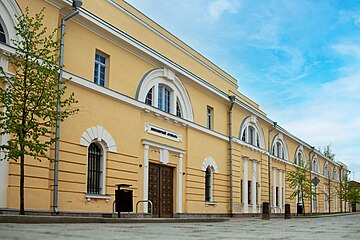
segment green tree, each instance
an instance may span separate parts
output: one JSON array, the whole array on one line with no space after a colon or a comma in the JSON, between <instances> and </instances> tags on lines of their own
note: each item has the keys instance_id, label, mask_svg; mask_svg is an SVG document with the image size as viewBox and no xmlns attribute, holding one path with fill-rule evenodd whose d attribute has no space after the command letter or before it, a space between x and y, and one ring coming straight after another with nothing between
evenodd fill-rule
<instances>
[{"instance_id":1,"label":"green tree","mask_svg":"<svg viewBox=\"0 0 360 240\"><path fill-rule=\"evenodd\" d=\"M333 153L333 152L331 148L331 144L329 144L321 149L323 149L323 151L322 151L324 156L333 161L335 160L335 155L337 154Z\"/></svg>"},{"instance_id":2,"label":"green tree","mask_svg":"<svg viewBox=\"0 0 360 240\"><path fill-rule=\"evenodd\" d=\"M303 214L305 214L305 206L304 202L305 200L309 200L316 194L311 186L311 181L307 176L309 169L307 165L302 166L296 165L295 166L295 170L291 171L288 171L286 176L286 180L289 184L289 187L294 190L290 195L289 198L291 200L297 198L298 202L301 202L303 207Z\"/></svg>"},{"instance_id":3,"label":"green tree","mask_svg":"<svg viewBox=\"0 0 360 240\"><path fill-rule=\"evenodd\" d=\"M19 40L11 40L16 50L13 52L5 54L13 72L10 76L1 68L2 75L0 80L5 87L0 89L0 106L2 110L0 117L0 125L1 135L9 135L9 140L0 146L0 148L5 154L4 160L20 161L20 213L25 215L24 204L24 183L25 157L27 156L36 160L46 159L53 160L49 154L49 150L51 146L56 141L55 132L57 119L62 121L69 116L76 113L79 109L71 107L76 101L73 93L63 98L66 87L61 90L58 89L58 72L60 68L58 64L59 58L60 41L56 39L57 29L48 34L47 28L43 26L44 15L42 10L34 16L30 16L28 7L22 16L17 16L18 24L15 28ZM56 109L59 100L61 108L59 114Z\"/></svg>"}]
</instances>

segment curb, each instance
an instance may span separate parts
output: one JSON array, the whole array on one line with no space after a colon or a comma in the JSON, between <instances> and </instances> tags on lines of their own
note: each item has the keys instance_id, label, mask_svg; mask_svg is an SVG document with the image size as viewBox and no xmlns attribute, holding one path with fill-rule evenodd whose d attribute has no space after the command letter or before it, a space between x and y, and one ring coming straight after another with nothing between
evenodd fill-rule
<instances>
[{"instance_id":1,"label":"curb","mask_svg":"<svg viewBox=\"0 0 360 240\"><path fill-rule=\"evenodd\" d=\"M27 215L23 216L19 215L0 215L0 223L12 223L35 224L48 224L71 223L186 223L209 222L222 222L229 221L229 218L203 218L199 219L195 218L138 218L112 218L90 217L81 217L47 216L35 216Z\"/></svg>"}]
</instances>

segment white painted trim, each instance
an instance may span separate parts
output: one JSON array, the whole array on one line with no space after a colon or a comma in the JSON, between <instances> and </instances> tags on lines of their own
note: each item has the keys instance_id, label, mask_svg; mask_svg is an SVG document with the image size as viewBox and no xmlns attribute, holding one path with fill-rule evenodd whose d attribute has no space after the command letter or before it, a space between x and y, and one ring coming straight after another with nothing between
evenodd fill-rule
<instances>
[{"instance_id":1,"label":"white painted trim","mask_svg":"<svg viewBox=\"0 0 360 240\"><path fill-rule=\"evenodd\" d=\"M161 149L165 149L172 152L177 153L185 154L186 150L181 149L179 148L164 144L153 141L152 140L142 139L142 144L154 147Z\"/></svg>"},{"instance_id":2,"label":"white painted trim","mask_svg":"<svg viewBox=\"0 0 360 240\"><path fill-rule=\"evenodd\" d=\"M272 146L270 150L272 153L272 148L273 150L275 145L278 141L282 146L282 150L284 151L284 160L289 161L289 158L288 147L284 137L281 133L278 133L273 139ZM275 151L277 151L277 149L275 146Z\"/></svg>"},{"instance_id":3,"label":"white painted trim","mask_svg":"<svg viewBox=\"0 0 360 240\"><path fill-rule=\"evenodd\" d=\"M84 79L78 76L72 74L68 72L64 71L64 78L71 79L71 83L79 85L97 93L107 96L135 107L140 108L149 113L153 113L160 117L179 124L186 127L187 126L200 131L221 139L225 141L229 141L228 137L212 130L207 129L204 127L197 124L175 116L145 104L115 91L98 85L90 81Z\"/></svg>"},{"instance_id":4,"label":"white painted trim","mask_svg":"<svg viewBox=\"0 0 360 240\"><path fill-rule=\"evenodd\" d=\"M6 38L6 44L12 46L13 46L11 39L18 40L19 40L19 37L18 37L14 28L17 24L18 20L14 17L23 15L19 7L16 2L17 1L11 0L3 0L1 1L0 2L0 22L4 24L2 24L5 32Z\"/></svg>"},{"instance_id":5,"label":"white painted trim","mask_svg":"<svg viewBox=\"0 0 360 240\"><path fill-rule=\"evenodd\" d=\"M243 132L246 130L247 131L246 136L247 137L246 141L249 145L249 134L248 127L251 126L256 130L254 138L255 144L254 146L257 147L256 145L257 135L258 133L259 139L260 148L265 149L265 139L263 130L256 116L255 115L251 115L246 118L245 118L241 124L239 135L239 139L243 140L242 139Z\"/></svg>"},{"instance_id":6,"label":"white painted trim","mask_svg":"<svg viewBox=\"0 0 360 240\"><path fill-rule=\"evenodd\" d=\"M283 194L282 190L283 184L283 171L281 170L279 170L279 197L278 195L279 201L279 207L278 205L280 213L284 212L283 211Z\"/></svg>"},{"instance_id":7,"label":"white painted trim","mask_svg":"<svg viewBox=\"0 0 360 240\"><path fill-rule=\"evenodd\" d=\"M178 170L178 174L177 185L178 189L177 196L177 207L178 213L182 213L183 212L182 207L183 203L182 205L183 194L182 190L183 186L183 154L179 154L178 163L178 167L177 165Z\"/></svg>"},{"instance_id":8,"label":"white painted trim","mask_svg":"<svg viewBox=\"0 0 360 240\"><path fill-rule=\"evenodd\" d=\"M198 57L193 54L189 51L184 48L171 39L160 32L148 24L144 21L137 17L135 15L128 11L113 0L106 0L113 5L118 9L125 13L129 16L134 19L159 36L164 39L171 44L179 49L198 62L217 75L228 83L232 85L233 87L238 88L238 85L234 83L216 70L207 64ZM209 60L204 57L205 59L209 61ZM195 51L197 53L200 55L199 53ZM187 46L190 48L192 47Z\"/></svg>"},{"instance_id":9,"label":"white painted trim","mask_svg":"<svg viewBox=\"0 0 360 240\"><path fill-rule=\"evenodd\" d=\"M96 141L104 143L106 147L106 151L115 152L117 152L117 149L115 141L105 128L101 126L95 126L97 127L93 127L89 128L85 131L80 139L80 145L88 147L92 142Z\"/></svg>"},{"instance_id":10,"label":"white painted trim","mask_svg":"<svg viewBox=\"0 0 360 240\"><path fill-rule=\"evenodd\" d=\"M144 145L144 153L143 166L144 164L143 173L143 200L148 200L148 195L149 177L149 153L148 155L149 149L149 145L145 144ZM148 202L144 202L143 205L143 211L144 213L148 213Z\"/></svg>"},{"instance_id":11,"label":"white painted trim","mask_svg":"<svg viewBox=\"0 0 360 240\"><path fill-rule=\"evenodd\" d=\"M206 171L207 167L210 166L211 166L214 172L215 173L219 173L219 170L215 160L210 156L206 158L203 162L201 168L202 171Z\"/></svg>"},{"instance_id":12,"label":"white painted trim","mask_svg":"<svg viewBox=\"0 0 360 240\"><path fill-rule=\"evenodd\" d=\"M244 213L248 213L248 159L247 157L243 157L243 201Z\"/></svg>"},{"instance_id":13,"label":"white painted trim","mask_svg":"<svg viewBox=\"0 0 360 240\"><path fill-rule=\"evenodd\" d=\"M252 200L252 213L256 213L257 212L256 205L257 205L256 198L256 183L257 173L256 168L257 162L256 160L252 160L252 187L251 185L252 190L251 197L252 197L251 202Z\"/></svg>"},{"instance_id":14,"label":"white painted trim","mask_svg":"<svg viewBox=\"0 0 360 240\"><path fill-rule=\"evenodd\" d=\"M111 196L109 195L105 195L91 194L87 194L89 193L85 194L85 199L86 197L87 201L91 201L91 199L104 199L107 203L111 198Z\"/></svg>"},{"instance_id":15,"label":"white painted trim","mask_svg":"<svg viewBox=\"0 0 360 240\"><path fill-rule=\"evenodd\" d=\"M320 170L320 164L316 154L314 154L311 160L311 167L310 165L311 172L315 173L319 175L321 175Z\"/></svg>"},{"instance_id":16,"label":"white painted trim","mask_svg":"<svg viewBox=\"0 0 360 240\"><path fill-rule=\"evenodd\" d=\"M179 100L183 116L182 117L187 120L193 121L193 111L191 101L186 89L180 80L173 71L167 68L162 69L156 69L152 70L146 74L140 82L137 90L136 99L141 102L145 102L146 97L149 90L153 88L157 89L159 85L164 85L171 89L172 93L172 104L170 107L170 113L176 116L176 103L177 99ZM158 94L156 90L153 94L153 99L152 106L157 108L158 104L156 101L158 98Z\"/></svg>"},{"instance_id":17,"label":"white painted trim","mask_svg":"<svg viewBox=\"0 0 360 240\"><path fill-rule=\"evenodd\" d=\"M257 203L259 207L258 212L261 213L261 206L260 206L262 202L261 199L261 184L262 186L261 181L261 161L258 161L258 185L259 183L258 188L258 201Z\"/></svg>"},{"instance_id":18,"label":"white painted trim","mask_svg":"<svg viewBox=\"0 0 360 240\"><path fill-rule=\"evenodd\" d=\"M296 150L294 156L294 164L299 165L300 165L298 157L298 153L299 153L302 155L303 161L302 159L304 165L307 161L303 146L301 145L299 145Z\"/></svg>"},{"instance_id":19,"label":"white painted trim","mask_svg":"<svg viewBox=\"0 0 360 240\"><path fill-rule=\"evenodd\" d=\"M273 204L272 204L274 209L274 213L276 213L276 210L278 206L276 204L276 195L277 179L277 169L275 168L273 168Z\"/></svg>"}]
</instances>

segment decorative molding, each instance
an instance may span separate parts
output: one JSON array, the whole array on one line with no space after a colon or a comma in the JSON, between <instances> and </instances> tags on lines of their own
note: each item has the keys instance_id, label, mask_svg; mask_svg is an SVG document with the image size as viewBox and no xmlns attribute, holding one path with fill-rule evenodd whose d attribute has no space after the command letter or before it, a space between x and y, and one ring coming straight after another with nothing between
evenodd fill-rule
<instances>
[{"instance_id":1,"label":"decorative molding","mask_svg":"<svg viewBox=\"0 0 360 240\"><path fill-rule=\"evenodd\" d=\"M194 59L214 73L227 82L233 86L233 87L238 88L238 85L227 78L220 73L212 67L210 66L198 57L193 54L178 44L174 41L157 30L144 21L133 14L124 8L113 0L108 0L108 2L115 6L115 7L128 15L146 27L162 38L182 51ZM209 60L204 57L208 62ZM195 51L198 55L199 53Z\"/></svg>"},{"instance_id":2,"label":"decorative molding","mask_svg":"<svg viewBox=\"0 0 360 240\"><path fill-rule=\"evenodd\" d=\"M260 148L264 149L265 147L265 139L263 130L260 124L255 115L251 115L246 118L245 118L241 124L240 129L239 135L239 139L242 139L242 134L245 129L249 126L251 126L256 129L256 133L258 133L259 139ZM253 139L256 139L256 135L255 138Z\"/></svg>"},{"instance_id":3,"label":"decorative molding","mask_svg":"<svg viewBox=\"0 0 360 240\"><path fill-rule=\"evenodd\" d=\"M211 166L214 172L215 173L219 173L219 170L217 165L215 161L212 157L208 157L203 161L201 169L202 171L206 171L206 170L208 166Z\"/></svg>"},{"instance_id":4,"label":"decorative molding","mask_svg":"<svg viewBox=\"0 0 360 240\"><path fill-rule=\"evenodd\" d=\"M284 153L284 160L289 161L289 158L288 147L284 137L283 137L282 133L279 133L273 138L272 145L271 149L273 149L276 143L279 142L281 143Z\"/></svg>"},{"instance_id":5,"label":"decorative molding","mask_svg":"<svg viewBox=\"0 0 360 240\"><path fill-rule=\"evenodd\" d=\"M146 145L154 147L161 149L165 149L171 152L183 154L185 154L186 150L178 148L168 145L160 143L150 140L146 139L142 139L142 144L146 146Z\"/></svg>"},{"instance_id":6,"label":"decorative molding","mask_svg":"<svg viewBox=\"0 0 360 240\"><path fill-rule=\"evenodd\" d=\"M117 149L115 141L112 137L108 132L107 130L100 126L95 126L97 127L92 127L87 129L83 134L80 140L80 145L88 147L92 142L97 141L104 143L106 147L106 150L112 152L117 152Z\"/></svg>"},{"instance_id":7,"label":"decorative molding","mask_svg":"<svg viewBox=\"0 0 360 240\"><path fill-rule=\"evenodd\" d=\"M194 117L191 101L189 96L185 87L180 80L173 71L167 68L162 69L154 69L145 74L141 80L138 86L136 94L136 99L141 102L145 102L146 96L150 89L154 88L153 92L153 96L154 100L153 103L153 107L157 107L157 90L159 85L164 85L168 87L173 91L170 97L171 101L170 111L172 115L176 115L176 106L177 100L179 100L183 116L182 117L187 120L193 121L193 115Z\"/></svg>"}]
</instances>

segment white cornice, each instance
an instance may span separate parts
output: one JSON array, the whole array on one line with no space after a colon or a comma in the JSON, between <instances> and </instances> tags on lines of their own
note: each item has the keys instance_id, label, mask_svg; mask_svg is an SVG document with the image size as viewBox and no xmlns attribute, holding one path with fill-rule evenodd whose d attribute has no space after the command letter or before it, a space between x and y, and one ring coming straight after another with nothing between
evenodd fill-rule
<instances>
[{"instance_id":1,"label":"white cornice","mask_svg":"<svg viewBox=\"0 0 360 240\"><path fill-rule=\"evenodd\" d=\"M227 82L233 86L233 87L238 88L238 85L234 83L210 66L189 51L184 48L171 39L160 32L150 25L124 8L114 0L107 0L107 1L119 10L126 14L156 34L165 40L185 53L207 68Z\"/></svg>"}]
</instances>

